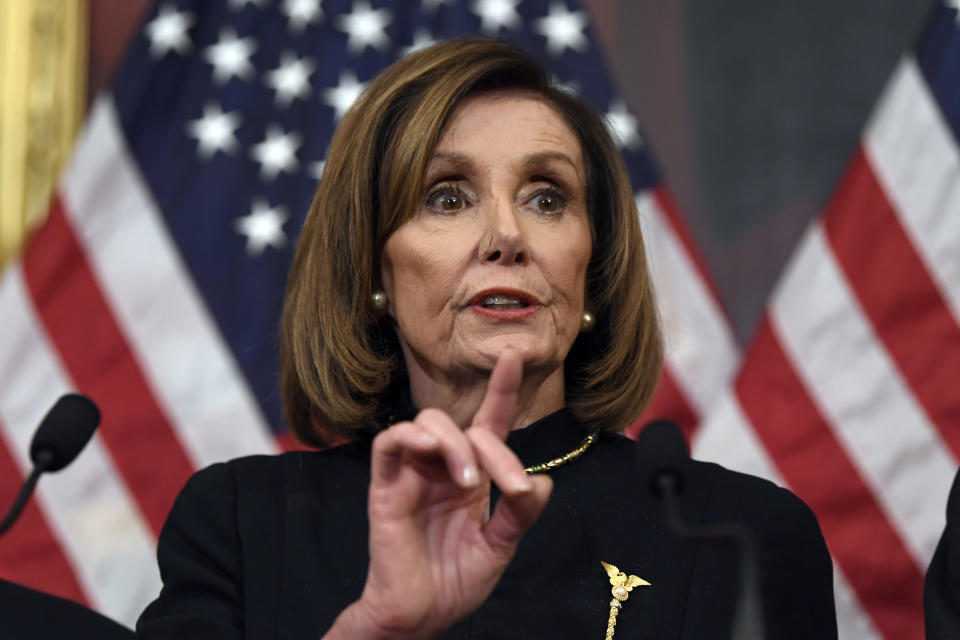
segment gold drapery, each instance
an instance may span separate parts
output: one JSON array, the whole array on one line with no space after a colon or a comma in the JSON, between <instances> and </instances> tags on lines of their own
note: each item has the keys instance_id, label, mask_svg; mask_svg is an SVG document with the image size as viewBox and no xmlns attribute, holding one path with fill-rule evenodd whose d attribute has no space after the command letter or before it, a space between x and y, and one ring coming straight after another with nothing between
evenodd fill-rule
<instances>
[{"instance_id":1,"label":"gold drapery","mask_svg":"<svg viewBox=\"0 0 960 640\"><path fill-rule=\"evenodd\" d=\"M1 0L0 5L0 266L4 265L26 235L45 215L52 189L70 154L74 138L84 114L87 74L88 0Z\"/></svg>"}]
</instances>

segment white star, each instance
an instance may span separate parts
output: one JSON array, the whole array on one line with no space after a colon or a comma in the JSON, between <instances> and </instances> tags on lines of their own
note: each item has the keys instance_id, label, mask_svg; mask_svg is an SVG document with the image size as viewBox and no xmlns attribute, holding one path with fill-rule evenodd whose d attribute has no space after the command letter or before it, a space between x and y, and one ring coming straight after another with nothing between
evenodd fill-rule
<instances>
[{"instance_id":1,"label":"white star","mask_svg":"<svg viewBox=\"0 0 960 640\"><path fill-rule=\"evenodd\" d=\"M496 35L502 28L517 29L522 23L522 19L516 8L521 0L474 0L471 10L481 18L480 30L489 35Z\"/></svg>"},{"instance_id":2,"label":"white star","mask_svg":"<svg viewBox=\"0 0 960 640\"><path fill-rule=\"evenodd\" d=\"M309 58L298 59L294 53L286 52L282 54L279 67L266 73L265 84L276 90L275 101L278 106L286 107L296 98L303 98L310 93L311 89L309 80L310 76L316 68L316 64Z\"/></svg>"},{"instance_id":3,"label":"white star","mask_svg":"<svg viewBox=\"0 0 960 640\"><path fill-rule=\"evenodd\" d=\"M177 12L169 3L160 7L158 14L151 22L146 25L146 34L150 42L150 49L151 55L157 58L162 58L171 50L175 50L182 55L186 54L193 46L187 32L195 21L194 15L187 11Z\"/></svg>"},{"instance_id":4,"label":"white star","mask_svg":"<svg viewBox=\"0 0 960 640\"><path fill-rule=\"evenodd\" d=\"M339 79L339 84L335 87L328 88L323 91L323 100L326 104L334 109L334 117L335 121L339 121L363 90L364 84L359 82L353 72L349 70L342 70Z\"/></svg>"},{"instance_id":5,"label":"white star","mask_svg":"<svg viewBox=\"0 0 960 640\"><path fill-rule=\"evenodd\" d=\"M279 206L272 209L264 199L258 199L253 202L251 214L236 219L233 226L235 231L247 238L246 250L249 256L260 256L268 245L276 249L282 248L286 243L286 236L282 227L288 216L284 208Z\"/></svg>"},{"instance_id":6,"label":"white star","mask_svg":"<svg viewBox=\"0 0 960 640\"><path fill-rule=\"evenodd\" d=\"M421 0L421 10L429 14L435 13L438 7L449 3L451 6L455 6L456 0Z\"/></svg>"},{"instance_id":7,"label":"white star","mask_svg":"<svg viewBox=\"0 0 960 640\"><path fill-rule=\"evenodd\" d=\"M248 4L252 4L261 9L268 0L229 0L230 8L236 11L241 10Z\"/></svg>"},{"instance_id":8,"label":"white star","mask_svg":"<svg viewBox=\"0 0 960 640\"><path fill-rule=\"evenodd\" d=\"M286 15L289 21L289 28L293 33L297 34L302 32L306 26L320 20L323 15L321 7L321 0L285 0L282 6L282 10Z\"/></svg>"},{"instance_id":9,"label":"white star","mask_svg":"<svg viewBox=\"0 0 960 640\"><path fill-rule=\"evenodd\" d=\"M230 28L223 28L220 33L219 41L205 50L204 58L214 66L213 74L214 80L219 84L224 84L235 76L247 80L254 72L254 68L249 59L257 47L255 39L251 37L241 39L237 37L236 32Z\"/></svg>"},{"instance_id":10,"label":"white star","mask_svg":"<svg viewBox=\"0 0 960 640\"><path fill-rule=\"evenodd\" d=\"M610 104L610 109L606 114L607 123L614 140L620 148L625 147L634 151L642 145L642 140L638 132L636 119L627 109L626 105L622 99L616 99Z\"/></svg>"},{"instance_id":11,"label":"white star","mask_svg":"<svg viewBox=\"0 0 960 640\"><path fill-rule=\"evenodd\" d=\"M235 131L240 125L242 118L238 112L224 113L219 105L215 103L208 103L204 108L203 116L199 120L190 121L186 127L188 134L198 140L197 154L204 159L210 159L218 150L227 153L232 153L238 148L238 142L235 136Z\"/></svg>"},{"instance_id":12,"label":"white star","mask_svg":"<svg viewBox=\"0 0 960 640\"><path fill-rule=\"evenodd\" d=\"M347 45L348 51L354 55L360 54L369 46L383 52L389 49L390 41L384 29L392 21L392 12L388 9L372 9L365 0L355 0L353 7L353 12L337 17L337 29L346 32L349 37Z\"/></svg>"},{"instance_id":13,"label":"white star","mask_svg":"<svg viewBox=\"0 0 960 640\"><path fill-rule=\"evenodd\" d=\"M563 2L552 2L547 16L533 21L533 31L547 38L547 51L552 55L560 55L567 47L582 53L588 48L589 42L583 31L589 21L587 15L584 11L569 11Z\"/></svg>"},{"instance_id":14,"label":"white star","mask_svg":"<svg viewBox=\"0 0 960 640\"><path fill-rule=\"evenodd\" d=\"M400 55L403 57L422 49L429 47L436 43L429 31L419 28L415 32L413 42L408 46L401 49Z\"/></svg>"},{"instance_id":15,"label":"white star","mask_svg":"<svg viewBox=\"0 0 960 640\"><path fill-rule=\"evenodd\" d=\"M948 8L954 9L958 11L957 15L955 16L957 24L960 25L960 0L946 0L946 4Z\"/></svg>"},{"instance_id":16,"label":"white star","mask_svg":"<svg viewBox=\"0 0 960 640\"><path fill-rule=\"evenodd\" d=\"M274 179L280 171L290 174L299 166L296 156L296 151L302 143L301 135L295 132L284 133L282 129L275 125L270 125L267 130L265 139L251 148L251 156L261 164L260 174L263 179Z\"/></svg>"},{"instance_id":17,"label":"white star","mask_svg":"<svg viewBox=\"0 0 960 640\"><path fill-rule=\"evenodd\" d=\"M309 176L316 180L320 180L322 176L325 165L325 159L320 161L316 161L309 164L307 170Z\"/></svg>"}]
</instances>

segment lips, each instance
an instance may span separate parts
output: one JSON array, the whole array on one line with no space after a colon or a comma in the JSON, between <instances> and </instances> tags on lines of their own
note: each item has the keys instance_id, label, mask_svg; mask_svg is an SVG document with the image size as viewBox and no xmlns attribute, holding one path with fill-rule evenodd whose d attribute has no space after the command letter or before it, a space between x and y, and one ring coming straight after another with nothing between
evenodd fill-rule
<instances>
[{"instance_id":1,"label":"lips","mask_svg":"<svg viewBox=\"0 0 960 640\"><path fill-rule=\"evenodd\" d=\"M542 307L540 301L530 294L519 290L504 288L495 288L481 291L470 299L469 305L471 309L487 317L502 320L518 320L534 314Z\"/></svg>"}]
</instances>

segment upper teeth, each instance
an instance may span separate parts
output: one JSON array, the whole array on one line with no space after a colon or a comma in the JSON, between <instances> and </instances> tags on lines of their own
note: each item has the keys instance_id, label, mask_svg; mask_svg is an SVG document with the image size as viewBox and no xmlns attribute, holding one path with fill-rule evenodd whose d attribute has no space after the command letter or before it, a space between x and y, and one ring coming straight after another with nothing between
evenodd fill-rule
<instances>
[{"instance_id":1,"label":"upper teeth","mask_svg":"<svg viewBox=\"0 0 960 640\"><path fill-rule=\"evenodd\" d=\"M485 297L482 302L482 305L518 305L523 303L519 298L502 294L496 294Z\"/></svg>"}]
</instances>

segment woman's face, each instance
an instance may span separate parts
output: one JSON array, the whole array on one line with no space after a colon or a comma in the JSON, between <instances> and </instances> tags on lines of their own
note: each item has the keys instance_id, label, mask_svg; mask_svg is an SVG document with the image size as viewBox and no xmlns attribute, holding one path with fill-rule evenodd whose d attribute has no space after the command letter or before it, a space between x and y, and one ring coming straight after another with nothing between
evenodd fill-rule
<instances>
[{"instance_id":1,"label":"woman's face","mask_svg":"<svg viewBox=\"0 0 960 640\"><path fill-rule=\"evenodd\" d=\"M577 136L550 106L524 93L498 93L467 98L452 114L428 166L419 208L387 241L382 258L382 278L410 374L418 370L432 378L486 375L504 348L510 346L522 352L526 371L562 376L561 366L580 328L585 302L585 280L591 249L583 156Z\"/></svg>"}]
</instances>

